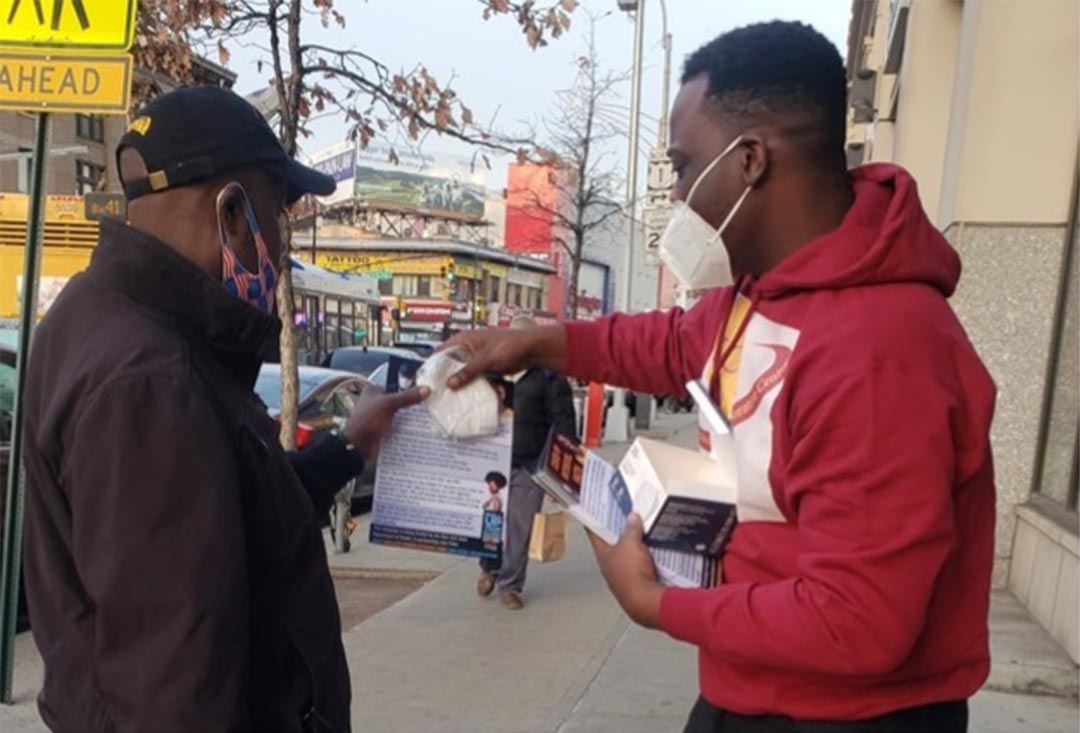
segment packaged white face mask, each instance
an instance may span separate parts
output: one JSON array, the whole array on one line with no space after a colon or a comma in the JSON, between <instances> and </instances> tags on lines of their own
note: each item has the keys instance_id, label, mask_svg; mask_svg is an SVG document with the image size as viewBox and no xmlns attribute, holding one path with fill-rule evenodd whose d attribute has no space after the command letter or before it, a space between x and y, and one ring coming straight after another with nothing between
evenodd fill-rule
<instances>
[{"instance_id":1,"label":"packaged white face mask","mask_svg":"<svg viewBox=\"0 0 1080 733\"><path fill-rule=\"evenodd\" d=\"M432 354L417 371L416 384L430 388L430 395L424 403L432 419L445 437L461 439L495 435L499 429L500 401L495 389L483 378L476 379L465 387L456 391L449 388L447 379L465 366L464 355L459 349Z\"/></svg>"}]
</instances>

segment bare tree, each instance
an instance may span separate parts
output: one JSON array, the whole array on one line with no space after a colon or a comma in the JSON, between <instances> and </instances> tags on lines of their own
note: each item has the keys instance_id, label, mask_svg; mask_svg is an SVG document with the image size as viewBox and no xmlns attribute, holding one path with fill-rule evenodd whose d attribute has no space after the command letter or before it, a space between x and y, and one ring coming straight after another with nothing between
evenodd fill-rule
<instances>
[{"instance_id":1,"label":"bare tree","mask_svg":"<svg viewBox=\"0 0 1080 733\"><path fill-rule=\"evenodd\" d=\"M558 107L551 118L543 122L548 190L553 196L529 187L508 190L508 195L525 203L524 216L552 224L551 243L562 248L571 261L569 317L576 320L578 313L578 285L581 266L587 245L595 233L623 211L618 192L620 182L619 169L608 142L623 134L610 109L611 99L618 96L618 87L628 79L629 74L602 70L599 63L595 40L596 17L590 15L586 53L576 60L577 71L573 87L559 93Z\"/></svg>"},{"instance_id":2,"label":"bare tree","mask_svg":"<svg viewBox=\"0 0 1080 733\"><path fill-rule=\"evenodd\" d=\"M459 99L450 84L441 84L423 64L398 73L377 59L347 43L339 47L304 41L304 18L314 17L326 28L332 23L343 29L347 20L331 0L142 0L136 53L139 61L151 69L164 71L180 81L190 80L193 50L216 50L222 63L228 64L232 44L243 43L263 50L257 69L267 68L277 97L279 136L288 155L296 155L299 137L308 134L306 123L314 114L337 112L350 122L350 136L362 145L392 128L403 129L412 141L431 131L486 148L522 154L524 142L501 138L474 122L472 111ZM541 4L533 0L478 0L483 20L501 16L512 17L532 49L546 45L548 36L557 38L570 28L570 13L577 7L577 0L556 0ZM281 364L282 379L281 442L287 449L295 448L298 395L298 379L294 330L290 246L284 247L278 296L279 313L282 321ZM287 246L292 237L285 231Z\"/></svg>"}]
</instances>

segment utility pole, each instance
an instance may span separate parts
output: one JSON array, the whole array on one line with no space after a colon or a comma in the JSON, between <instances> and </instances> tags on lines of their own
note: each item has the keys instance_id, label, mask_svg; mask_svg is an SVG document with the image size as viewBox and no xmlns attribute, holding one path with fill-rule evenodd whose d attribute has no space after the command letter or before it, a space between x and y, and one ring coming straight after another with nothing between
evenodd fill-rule
<instances>
[{"instance_id":1,"label":"utility pole","mask_svg":"<svg viewBox=\"0 0 1080 733\"><path fill-rule=\"evenodd\" d=\"M635 209L636 200L638 163L643 40L644 36L644 12L645 0L618 0L619 8L627 12L634 12L634 54L632 80L626 199L630 225L630 231L623 259L624 264L622 276L618 282L617 310L629 312L631 304L631 288L637 221ZM614 404L608 413L604 439L610 442L621 442L629 439L629 410L626 405L626 391L618 387L614 393Z\"/></svg>"},{"instance_id":2,"label":"utility pole","mask_svg":"<svg viewBox=\"0 0 1080 733\"><path fill-rule=\"evenodd\" d=\"M670 73L672 41L667 24L666 0L661 0L662 26L663 70L661 104L659 112L656 144L650 156L647 177L647 193L643 216L646 240L645 253L645 264L651 266L662 267L659 256L659 239L670 218L672 208L670 197L673 180L673 174L667 150L670 145L668 119L670 113L669 104ZM662 276L658 278L657 305L660 306L663 280Z\"/></svg>"}]
</instances>

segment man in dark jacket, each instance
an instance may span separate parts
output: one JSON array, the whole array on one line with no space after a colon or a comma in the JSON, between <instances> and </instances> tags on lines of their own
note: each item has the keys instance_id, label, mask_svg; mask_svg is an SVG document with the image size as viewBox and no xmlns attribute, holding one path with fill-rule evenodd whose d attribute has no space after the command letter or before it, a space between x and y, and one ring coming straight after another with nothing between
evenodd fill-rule
<instances>
[{"instance_id":1,"label":"man in dark jacket","mask_svg":"<svg viewBox=\"0 0 1080 733\"><path fill-rule=\"evenodd\" d=\"M72 279L38 329L30 361L26 408L26 580L34 635L46 667L39 712L54 731L348 731L350 688L336 600L318 524L337 490L372 458L395 410L423 398L418 391L363 400L343 432L297 454L286 454L278 445L278 428L252 390L262 359L273 356L280 326L272 305L281 240L277 216L303 193L327 194L334 181L289 159L262 117L240 97L217 88L181 89L156 99L133 120L116 153L132 226L106 219L89 270Z\"/></svg>"},{"instance_id":2,"label":"man in dark jacket","mask_svg":"<svg viewBox=\"0 0 1080 733\"><path fill-rule=\"evenodd\" d=\"M531 478L545 447L548 436L553 427L560 434L576 437L576 420L571 389L566 379L554 372L542 369L532 369L523 373L516 382L513 395L514 409L514 435L512 453L512 469L506 519L506 536L501 563L486 559L481 560L481 573L476 589L481 596L489 596L498 586L501 601L507 609L516 610L523 608L522 593L525 581L534 515L542 509L544 492ZM527 316L517 316L510 326L516 330L536 327L535 321Z\"/></svg>"}]
</instances>

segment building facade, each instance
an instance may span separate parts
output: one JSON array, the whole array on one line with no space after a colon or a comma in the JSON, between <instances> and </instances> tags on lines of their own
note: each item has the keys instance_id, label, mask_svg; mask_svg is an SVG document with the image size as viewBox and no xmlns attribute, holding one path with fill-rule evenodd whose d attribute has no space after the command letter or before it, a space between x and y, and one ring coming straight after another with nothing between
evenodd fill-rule
<instances>
[{"instance_id":1,"label":"building facade","mask_svg":"<svg viewBox=\"0 0 1080 733\"><path fill-rule=\"evenodd\" d=\"M468 242L444 239L374 238L345 227L321 227L312 243L311 231L297 232L293 240L297 258L336 272L365 274L375 278L383 301L381 340L385 344L397 341L437 341L455 332L488 325L507 325L514 314L527 313L543 321L554 320L557 315L545 309L555 269L542 260Z\"/></svg>"},{"instance_id":2,"label":"building facade","mask_svg":"<svg viewBox=\"0 0 1080 733\"><path fill-rule=\"evenodd\" d=\"M1011 591L1076 661L1080 658L1078 623L1078 428L1080 421L1077 294L1078 122L1080 111L1077 71L1080 66L1080 4L1070 0L1027 3L980 0L854 0L849 37L848 70L850 84L847 151L850 165L893 160L913 172L926 213L961 254L964 270L953 305L1000 390L992 433L997 476L998 506L994 585Z\"/></svg>"},{"instance_id":3,"label":"building facade","mask_svg":"<svg viewBox=\"0 0 1080 733\"><path fill-rule=\"evenodd\" d=\"M529 254L547 259L557 271L549 291L548 309L565 317L571 313L571 303L577 301L579 318L590 319L615 310L616 280L623 276L625 247L630 246L632 230L634 240L631 279L631 312L656 308L658 266L645 263L645 236L642 224L623 213L612 216L587 234L575 293L570 293L572 278L572 259L563 243L571 241L571 236L559 225L572 215L565 192L573 188L558 177L567 175L551 166L528 163L516 163L509 165L505 212L505 245L508 251Z\"/></svg>"}]
</instances>

